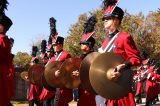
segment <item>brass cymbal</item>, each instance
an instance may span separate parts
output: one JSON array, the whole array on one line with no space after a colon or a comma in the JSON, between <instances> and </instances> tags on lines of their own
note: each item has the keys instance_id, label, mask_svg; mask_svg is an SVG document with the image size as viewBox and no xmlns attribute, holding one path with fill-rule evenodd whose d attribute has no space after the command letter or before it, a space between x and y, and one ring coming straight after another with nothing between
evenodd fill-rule
<instances>
[{"instance_id":1,"label":"brass cymbal","mask_svg":"<svg viewBox=\"0 0 160 106\"><path fill-rule=\"evenodd\" d=\"M21 78L26 81L29 82L28 76L28 72L26 71L24 71L20 73Z\"/></svg>"},{"instance_id":2,"label":"brass cymbal","mask_svg":"<svg viewBox=\"0 0 160 106\"><path fill-rule=\"evenodd\" d=\"M93 52L89 54L82 60L80 67L80 78L82 87L86 89L84 90L86 90L92 94L95 95L97 94L92 87L89 79L89 73L90 67L93 61L100 53L98 52Z\"/></svg>"},{"instance_id":3,"label":"brass cymbal","mask_svg":"<svg viewBox=\"0 0 160 106\"><path fill-rule=\"evenodd\" d=\"M48 84L46 81L45 76L44 78L44 73L41 78L43 87L48 90L51 91L56 91L56 88L52 87L49 85Z\"/></svg>"},{"instance_id":4,"label":"brass cymbal","mask_svg":"<svg viewBox=\"0 0 160 106\"><path fill-rule=\"evenodd\" d=\"M44 65L40 64L36 64L32 66L31 66L28 71L29 76L28 74L28 76L31 83L36 85L40 87L42 87L42 84L41 77L45 69Z\"/></svg>"},{"instance_id":5,"label":"brass cymbal","mask_svg":"<svg viewBox=\"0 0 160 106\"><path fill-rule=\"evenodd\" d=\"M110 99L118 99L124 97L128 92L131 88L132 80L132 74L131 70L127 69L122 70L121 74L122 74L118 79L117 81L114 81L110 79L110 75L109 75L111 71L115 70L116 66L123 63L124 61L118 54L114 54L114 53L109 52L107 53L100 54L99 57L98 55L91 65L90 69L89 74L90 81L93 88L96 92L98 94L105 98Z\"/></svg>"},{"instance_id":6,"label":"brass cymbal","mask_svg":"<svg viewBox=\"0 0 160 106\"><path fill-rule=\"evenodd\" d=\"M56 61L49 63L46 67L44 73L44 75L45 79L49 86L53 87L54 88L60 88L64 86L60 80L61 78L60 74L58 78L57 76L56 78L55 73L58 69L59 71L62 63L63 62L57 61Z\"/></svg>"},{"instance_id":7,"label":"brass cymbal","mask_svg":"<svg viewBox=\"0 0 160 106\"><path fill-rule=\"evenodd\" d=\"M64 84L66 88L72 89L77 88L80 84L80 77L78 76L73 76L72 73L74 71L79 71L79 69L82 59L78 58L77 58L71 57L73 58L66 59L63 63L60 69L61 75L61 80L63 84Z\"/></svg>"}]
</instances>

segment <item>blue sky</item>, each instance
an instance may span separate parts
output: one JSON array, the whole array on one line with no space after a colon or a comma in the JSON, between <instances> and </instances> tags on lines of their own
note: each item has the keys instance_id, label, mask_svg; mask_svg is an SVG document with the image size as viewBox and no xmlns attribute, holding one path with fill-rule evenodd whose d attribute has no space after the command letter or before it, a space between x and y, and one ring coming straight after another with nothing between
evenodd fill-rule
<instances>
[{"instance_id":1,"label":"blue sky","mask_svg":"<svg viewBox=\"0 0 160 106\"><path fill-rule=\"evenodd\" d=\"M71 25L77 22L78 18L80 14L88 12L101 8L101 4L102 0L8 0L10 4L8 7L8 11L6 11L6 15L10 17L14 23L10 30L6 33L9 37L13 37L15 39L15 43L13 48L11 52L16 53L20 51L22 52L26 52L30 53L31 49L31 44L40 38L45 38L47 41L50 32L49 25L49 18L54 16L57 21L56 23L58 32L61 36L66 37L68 31ZM134 14L136 14L142 11L144 15L147 15L149 11L156 11L159 7L160 9L160 0L121 0L119 4L120 7L125 10L126 9L129 13Z\"/></svg>"}]
</instances>

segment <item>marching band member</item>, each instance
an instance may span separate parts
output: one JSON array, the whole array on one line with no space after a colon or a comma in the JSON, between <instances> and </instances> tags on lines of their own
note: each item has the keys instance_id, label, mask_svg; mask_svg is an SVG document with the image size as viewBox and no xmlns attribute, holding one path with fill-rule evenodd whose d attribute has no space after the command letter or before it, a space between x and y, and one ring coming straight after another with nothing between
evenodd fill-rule
<instances>
[{"instance_id":1,"label":"marching band member","mask_svg":"<svg viewBox=\"0 0 160 106\"><path fill-rule=\"evenodd\" d=\"M155 86L154 87L154 93L155 91L154 95L155 94L153 102L153 104L156 104L157 101L159 101L158 94L159 94L160 86L158 82L160 79L160 74L159 76L158 71L159 67L155 67L153 73L154 71L154 77L152 79Z\"/></svg>"},{"instance_id":2,"label":"marching band member","mask_svg":"<svg viewBox=\"0 0 160 106\"><path fill-rule=\"evenodd\" d=\"M80 48L82 52L81 60L82 59L84 59L89 53L94 52L94 48L95 40L92 36L95 32L94 31L94 27L97 21L95 16L91 16L93 17L90 17L85 25L84 30L84 34L81 39L80 44ZM79 89L80 93L79 98L77 105L78 106L96 106L95 97L96 96L91 94L86 90L84 90L86 89L80 86ZM73 71L73 75L78 73L74 72ZM79 76L79 73L78 74Z\"/></svg>"},{"instance_id":3,"label":"marching band member","mask_svg":"<svg viewBox=\"0 0 160 106\"><path fill-rule=\"evenodd\" d=\"M71 89L63 88L56 88L55 96L54 101L54 106L68 106L68 104L71 100L72 102L73 97L72 93L73 94ZM59 36L58 36L55 42L53 42L53 46L55 53L55 55L56 57L51 58L50 62L53 62L57 60L64 61L64 60L69 58L71 57L69 53L63 50L63 48L64 38ZM58 77L60 73L58 69L55 73L56 74L54 75Z\"/></svg>"},{"instance_id":4,"label":"marching band member","mask_svg":"<svg viewBox=\"0 0 160 106\"><path fill-rule=\"evenodd\" d=\"M11 97L15 96L14 95L14 78L15 68L13 63L14 53L13 55L11 51L12 59L12 65L10 69L9 81L10 83L10 91L9 89ZM14 43L14 39L13 38L9 38L10 42L11 48L12 49ZM11 103L11 101L8 106L13 106Z\"/></svg>"},{"instance_id":5,"label":"marching band member","mask_svg":"<svg viewBox=\"0 0 160 106\"><path fill-rule=\"evenodd\" d=\"M39 96L41 92L41 88L36 85L35 85L31 83L30 82L28 96L29 106L34 106L35 103L37 106L42 106L42 105L39 100ZM32 46L32 57L31 61L30 66L32 66L39 63L39 60L36 56L36 55L38 51L38 50L37 46Z\"/></svg>"},{"instance_id":6,"label":"marching band member","mask_svg":"<svg viewBox=\"0 0 160 106\"><path fill-rule=\"evenodd\" d=\"M90 94L88 91L83 88L80 88L80 92L79 99L77 105L78 106L96 106L95 97L95 95ZM93 48L95 41L96 40L92 37L88 37L90 38L86 38L88 39L84 41L81 40L80 45L81 43L81 50L83 53L81 57L83 60L89 53L93 52Z\"/></svg>"},{"instance_id":7,"label":"marching band member","mask_svg":"<svg viewBox=\"0 0 160 106\"><path fill-rule=\"evenodd\" d=\"M11 44L9 39L7 35L6 34L8 30L9 30L13 23L12 22L10 18L6 16L4 11L5 11L6 8L7 10L7 4L8 4L7 0L2 0L4 1L0 1L0 8L1 6L0 11L0 61L1 59L0 66L0 106L7 106L11 105L10 101L13 95L13 89L10 88L12 88L12 84L9 83L13 82L13 78L11 78L14 73L13 68L13 64L12 59L13 61L13 55L11 53Z\"/></svg>"},{"instance_id":8,"label":"marching band member","mask_svg":"<svg viewBox=\"0 0 160 106\"><path fill-rule=\"evenodd\" d=\"M49 100L51 100L51 104L48 105L48 104L45 106L67 106L69 102L73 99L72 92L72 90L71 89L63 88L57 88L57 90L55 91L49 91L46 89L44 87L40 96L40 100L42 101L51 99ZM56 61L63 61L71 57L69 53L63 50L63 48L64 38L60 36L57 36L57 38L53 40L52 45L53 43L53 48L55 52L55 54L49 61L49 63ZM61 73L57 70L55 73L55 76L59 77L57 76Z\"/></svg>"},{"instance_id":9,"label":"marching band member","mask_svg":"<svg viewBox=\"0 0 160 106\"><path fill-rule=\"evenodd\" d=\"M137 74L136 75L135 74L133 78L135 82L136 86L136 91L135 95L136 99L136 103L142 103L141 93L143 92L143 83L142 74L141 74L143 70L140 68L141 69L137 70Z\"/></svg>"},{"instance_id":10,"label":"marching band member","mask_svg":"<svg viewBox=\"0 0 160 106\"><path fill-rule=\"evenodd\" d=\"M141 67L139 71L137 71L138 74L133 77L137 79L134 79L137 86L136 87L136 94L135 92L136 99L136 103L139 103L137 104L142 103L141 93L146 90L144 90L144 87L143 89L145 82L146 84L146 79L148 72L149 62L149 58L144 60L143 59Z\"/></svg>"},{"instance_id":11,"label":"marching band member","mask_svg":"<svg viewBox=\"0 0 160 106\"><path fill-rule=\"evenodd\" d=\"M121 75L122 68L123 69L130 69L131 66L136 66L141 64L141 58L133 40L131 35L128 33L119 31L118 28L120 25L123 18L124 14L123 10L119 7L117 5L117 1L115 4L115 2L110 5L105 7L104 8L104 14L102 19L104 23L104 27L109 33L109 34L103 43L100 49L99 48L99 52L113 52L120 55L125 61L125 62L117 66L116 69L118 71L112 71L111 76L113 81L114 80L118 80L118 79ZM108 100L107 106L135 106L135 102L133 92L132 94L132 90L130 90L124 97L115 100L109 99ZM106 0L104 2L104 4L106 4Z\"/></svg>"},{"instance_id":12,"label":"marching band member","mask_svg":"<svg viewBox=\"0 0 160 106\"><path fill-rule=\"evenodd\" d=\"M154 89L153 83L153 79L152 79L154 76L153 70L154 66L149 66L148 71L146 82L146 104L144 105L148 106L152 105L152 102L154 98L154 90L153 87Z\"/></svg>"},{"instance_id":13,"label":"marching band member","mask_svg":"<svg viewBox=\"0 0 160 106\"><path fill-rule=\"evenodd\" d=\"M57 36L56 25L56 21L52 16L49 20L50 26L50 35L48 41L48 47L47 45L48 49L47 52L47 56L49 59L47 63L44 65L47 66L49 62L49 60L54 56L52 55L51 54L51 49L53 49L52 43L52 39L54 43L55 39L56 34ZM48 91L47 89L43 88L42 91L41 95L38 97L40 98L40 102L44 102L43 103L44 106L49 106L53 105L53 102L55 91Z\"/></svg>"},{"instance_id":14,"label":"marching band member","mask_svg":"<svg viewBox=\"0 0 160 106\"><path fill-rule=\"evenodd\" d=\"M158 81L160 80L160 75L156 72L158 72L158 67L155 67L153 72L154 74L153 79L152 77L153 83L154 89L153 87L154 91L153 89L154 93L154 98L152 102L152 104L157 104L155 103L159 100L158 96L160 88L159 85Z\"/></svg>"}]
</instances>

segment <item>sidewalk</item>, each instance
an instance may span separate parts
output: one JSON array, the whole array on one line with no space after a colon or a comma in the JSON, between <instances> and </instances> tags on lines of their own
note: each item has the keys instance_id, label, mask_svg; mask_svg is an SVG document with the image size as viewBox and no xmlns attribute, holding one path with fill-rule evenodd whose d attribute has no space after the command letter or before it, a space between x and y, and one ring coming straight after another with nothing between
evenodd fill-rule
<instances>
[{"instance_id":1,"label":"sidewalk","mask_svg":"<svg viewBox=\"0 0 160 106\"><path fill-rule=\"evenodd\" d=\"M28 106L28 102L26 101L20 102L22 101L12 101L12 104L15 106ZM69 103L69 106L76 106L77 104L78 103L73 101Z\"/></svg>"},{"instance_id":2,"label":"sidewalk","mask_svg":"<svg viewBox=\"0 0 160 106\"><path fill-rule=\"evenodd\" d=\"M28 102L26 101L27 102L22 102L12 101L13 105L16 106L28 106ZM142 104L136 104L136 106L145 106L145 98L142 98ZM72 102L69 103L69 106L77 106L77 102L72 101ZM151 106L160 106L160 101L158 102L154 105Z\"/></svg>"},{"instance_id":3,"label":"sidewalk","mask_svg":"<svg viewBox=\"0 0 160 106\"><path fill-rule=\"evenodd\" d=\"M136 106L145 106L145 98L142 98L142 104L136 104ZM160 101L158 101L155 105L151 105L154 106L160 106ZM160 100L160 97L159 98Z\"/></svg>"}]
</instances>

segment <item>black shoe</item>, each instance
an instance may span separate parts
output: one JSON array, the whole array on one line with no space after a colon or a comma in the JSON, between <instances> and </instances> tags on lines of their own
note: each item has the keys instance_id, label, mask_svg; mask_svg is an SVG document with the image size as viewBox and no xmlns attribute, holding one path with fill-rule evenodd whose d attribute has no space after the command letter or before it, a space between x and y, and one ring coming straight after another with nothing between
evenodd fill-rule
<instances>
[{"instance_id":1,"label":"black shoe","mask_svg":"<svg viewBox=\"0 0 160 106\"><path fill-rule=\"evenodd\" d=\"M159 98L155 98L155 101L159 101Z\"/></svg>"},{"instance_id":2,"label":"black shoe","mask_svg":"<svg viewBox=\"0 0 160 106\"><path fill-rule=\"evenodd\" d=\"M137 103L135 104L139 104L139 101L138 100L134 101Z\"/></svg>"},{"instance_id":3,"label":"black shoe","mask_svg":"<svg viewBox=\"0 0 160 106\"><path fill-rule=\"evenodd\" d=\"M142 102L142 100L141 99L137 99L136 102L137 104L141 104Z\"/></svg>"},{"instance_id":4,"label":"black shoe","mask_svg":"<svg viewBox=\"0 0 160 106\"><path fill-rule=\"evenodd\" d=\"M140 98L139 103L142 103L142 99L141 100Z\"/></svg>"},{"instance_id":5,"label":"black shoe","mask_svg":"<svg viewBox=\"0 0 160 106\"><path fill-rule=\"evenodd\" d=\"M10 102L7 106L13 106Z\"/></svg>"},{"instance_id":6,"label":"black shoe","mask_svg":"<svg viewBox=\"0 0 160 106\"><path fill-rule=\"evenodd\" d=\"M154 100L153 99L152 104L156 104L156 100Z\"/></svg>"}]
</instances>

